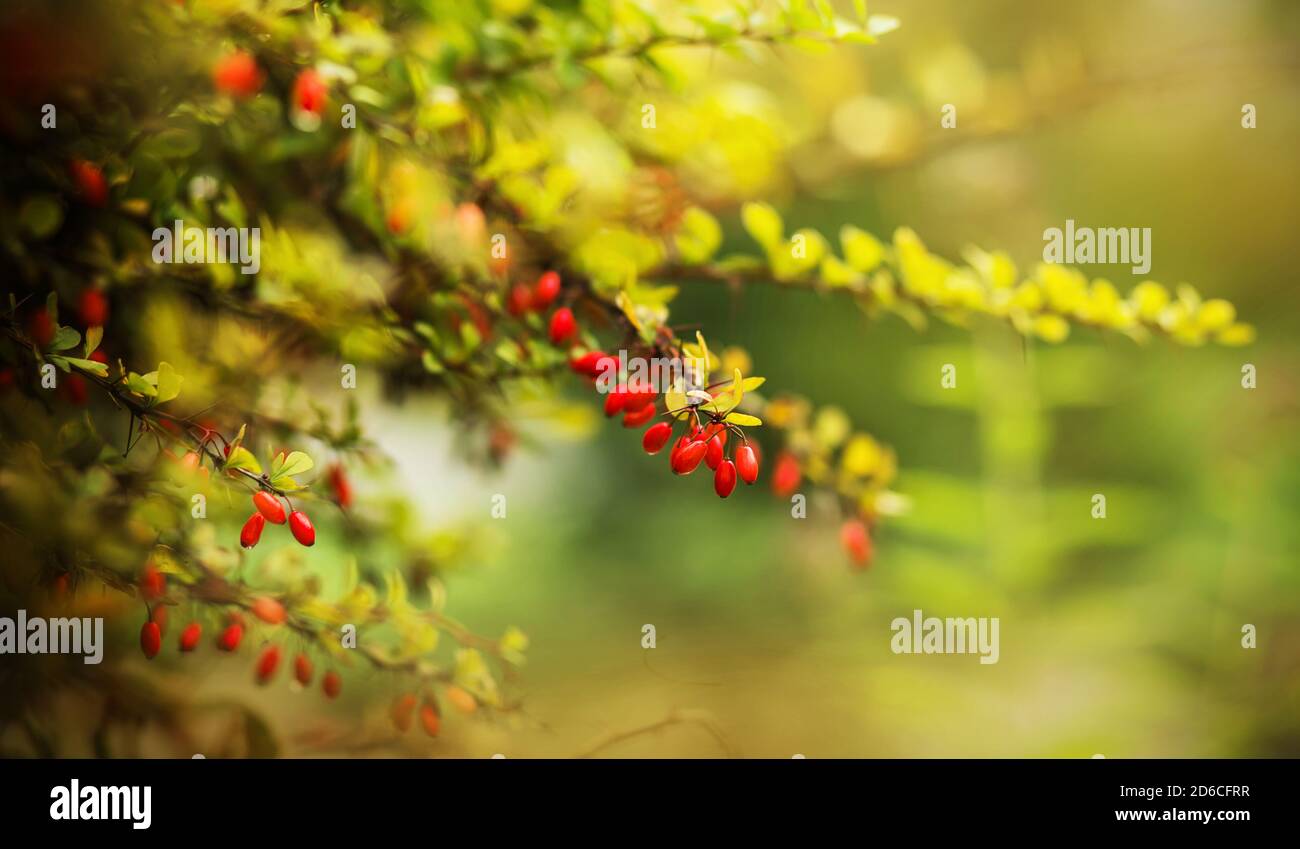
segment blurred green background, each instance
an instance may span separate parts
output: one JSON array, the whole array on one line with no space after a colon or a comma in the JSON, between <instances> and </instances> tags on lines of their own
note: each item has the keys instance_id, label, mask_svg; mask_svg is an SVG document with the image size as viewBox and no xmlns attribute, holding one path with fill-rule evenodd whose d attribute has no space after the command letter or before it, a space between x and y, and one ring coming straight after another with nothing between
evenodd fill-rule
<instances>
[{"instance_id":1,"label":"blurred green background","mask_svg":"<svg viewBox=\"0 0 1300 849\"><path fill-rule=\"evenodd\" d=\"M896 448L911 515L883 526L872 570L853 575L837 545L835 516L813 500L807 520L791 519L787 504L750 489L720 503L700 480L676 480L617 426L602 427L594 443L558 448L497 478L455 478L455 498L443 487L455 459L422 429L423 411L408 409L373 416L390 443L423 453L430 467L409 477L433 516L478 515L492 493L508 493L510 508L493 562L456 582L454 612L490 630L517 622L533 644L520 685L528 711L547 727L521 731L471 726L456 740L466 754L571 755L591 748L621 756L895 757L900 756L1295 756L1300 754L1300 456L1293 245L1300 199L1296 5L1289 3L1174 3L898 2L871 7L900 17L904 26L868 52L795 58L795 72L751 72L797 131L780 206L788 221L834 233L845 220L884 235L906 224L948 257L970 243L1006 249L1023 269L1041 258L1043 228L1065 224L1152 227L1154 278L1232 299L1260 336L1246 349L1180 348L1077 331L1065 346L1027 348L1005 328L933 326L920 335L894 318L871 323L846 301L766 286L733 294L711 284L686 285L673 315L708 327L711 341L745 346L771 384L841 405L857 424ZM917 608L932 616L1000 616L1001 662L982 666L973 655L892 655L888 622ZM1058 82L1002 134L1002 85L1047 63ZM615 736L692 710L707 710L714 724L686 721L623 740ZM1125 268L1088 268L1126 290L1139 281ZM916 127L891 140L887 135L891 107ZM957 365L958 389L939 389L941 364ZM940 107L957 105L958 128L939 130ZM1258 389L1241 388L1242 364L1257 366ZM642 624L656 625L657 649L640 648ZM1091 518L1092 494L1107 496L1107 518ZM1241 127L1242 104L1256 105L1258 128ZM1241 647L1245 623L1258 628L1258 649ZM728 247L748 246L731 214ZM1079 65L1076 82L1061 86L1059 70Z\"/></svg>"}]
</instances>

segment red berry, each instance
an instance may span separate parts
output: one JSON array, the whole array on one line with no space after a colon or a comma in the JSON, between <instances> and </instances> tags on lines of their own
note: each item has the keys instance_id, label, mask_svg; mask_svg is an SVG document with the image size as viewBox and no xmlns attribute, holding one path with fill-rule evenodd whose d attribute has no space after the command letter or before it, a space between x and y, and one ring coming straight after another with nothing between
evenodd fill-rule
<instances>
[{"instance_id":1,"label":"red berry","mask_svg":"<svg viewBox=\"0 0 1300 849\"><path fill-rule=\"evenodd\" d=\"M561 279L558 273L553 271L547 271L540 276L535 287L532 300L533 308L539 310L544 309L551 304L560 293L561 285Z\"/></svg>"},{"instance_id":2,"label":"red berry","mask_svg":"<svg viewBox=\"0 0 1300 849\"><path fill-rule=\"evenodd\" d=\"M735 461L739 477L747 484L752 484L756 481L759 470L759 466L756 454L753 448L749 443L745 443L736 451Z\"/></svg>"},{"instance_id":3,"label":"red berry","mask_svg":"<svg viewBox=\"0 0 1300 849\"><path fill-rule=\"evenodd\" d=\"M65 376L61 386L69 401L78 406L83 406L87 403L88 397L87 383L84 377L76 373Z\"/></svg>"},{"instance_id":4,"label":"red berry","mask_svg":"<svg viewBox=\"0 0 1300 849\"><path fill-rule=\"evenodd\" d=\"M552 315L549 326L549 338L553 345L559 345L570 339L577 331L577 325L572 310L567 307L561 307Z\"/></svg>"},{"instance_id":5,"label":"red berry","mask_svg":"<svg viewBox=\"0 0 1300 849\"><path fill-rule=\"evenodd\" d=\"M351 506L353 498L351 484L341 464L335 464L329 469L328 479L336 501L341 508L347 509Z\"/></svg>"},{"instance_id":6,"label":"red berry","mask_svg":"<svg viewBox=\"0 0 1300 849\"><path fill-rule=\"evenodd\" d=\"M306 547L313 546L315 539L315 533L314 528L306 515L300 511L294 511L289 518L290 529L295 539L302 545Z\"/></svg>"},{"instance_id":7,"label":"red berry","mask_svg":"<svg viewBox=\"0 0 1300 849\"><path fill-rule=\"evenodd\" d=\"M414 710L417 704L417 699L414 693L408 693L399 696L394 702L391 709L391 717L396 728L402 732L408 731L412 726Z\"/></svg>"},{"instance_id":8,"label":"red berry","mask_svg":"<svg viewBox=\"0 0 1300 849\"><path fill-rule=\"evenodd\" d=\"M689 474L695 470L703 459L707 451L707 445L704 441L693 440L681 448L671 462L673 473L680 475Z\"/></svg>"},{"instance_id":9,"label":"red berry","mask_svg":"<svg viewBox=\"0 0 1300 849\"><path fill-rule=\"evenodd\" d=\"M478 707L478 703L473 694L458 686L454 685L449 685L445 691L446 698L457 710L464 714L469 715L475 713Z\"/></svg>"},{"instance_id":10,"label":"red berry","mask_svg":"<svg viewBox=\"0 0 1300 849\"><path fill-rule=\"evenodd\" d=\"M274 524L284 524L286 520L284 509L278 498L271 493L264 490L260 490L253 495L254 506L263 517Z\"/></svg>"},{"instance_id":11,"label":"red berry","mask_svg":"<svg viewBox=\"0 0 1300 849\"><path fill-rule=\"evenodd\" d=\"M801 482L801 469L798 461L792 454L782 453L777 459L773 477L773 490L779 497L787 497L795 492Z\"/></svg>"},{"instance_id":12,"label":"red berry","mask_svg":"<svg viewBox=\"0 0 1300 849\"><path fill-rule=\"evenodd\" d=\"M238 51L222 58L213 69L213 79L215 87L220 91L242 97L252 96L261 88L262 76L253 55L243 51Z\"/></svg>"},{"instance_id":13,"label":"red berry","mask_svg":"<svg viewBox=\"0 0 1300 849\"><path fill-rule=\"evenodd\" d=\"M600 351L589 351L581 356L570 360L570 367L576 373L596 378L608 368L617 368L617 360Z\"/></svg>"},{"instance_id":14,"label":"red berry","mask_svg":"<svg viewBox=\"0 0 1300 849\"><path fill-rule=\"evenodd\" d=\"M201 625L197 622L190 622L181 633L179 643L181 652L190 652L194 650L201 636Z\"/></svg>"},{"instance_id":15,"label":"red berry","mask_svg":"<svg viewBox=\"0 0 1300 849\"><path fill-rule=\"evenodd\" d=\"M716 470L714 478L714 486L716 494L721 498L726 498L734 491L737 480L736 466L730 459L722 461Z\"/></svg>"},{"instance_id":16,"label":"red berry","mask_svg":"<svg viewBox=\"0 0 1300 849\"><path fill-rule=\"evenodd\" d=\"M410 219L412 214L411 203L406 201L397 201L388 212L385 223L387 228L392 235L401 235L407 232L410 226Z\"/></svg>"},{"instance_id":17,"label":"red berry","mask_svg":"<svg viewBox=\"0 0 1300 849\"><path fill-rule=\"evenodd\" d=\"M528 286L519 282L512 287L507 298L506 307L509 314L516 317L522 316L530 309L532 302L532 293Z\"/></svg>"},{"instance_id":18,"label":"red berry","mask_svg":"<svg viewBox=\"0 0 1300 849\"><path fill-rule=\"evenodd\" d=\"M265 684L269 682L277 670L281 654L280 649L277 645L271 644L263 651L257 663L256 670L258 684Z\"/></svg>"},{"instance_id":19,"label":"red berry","mask_svg":"<svg viewBox=\"0 0 1300 849\"><path fill-rule=\"evenodd\" d=\"M666 444L672 433L672 425L668 422L658 422L647 429L643 437L643 448L647 454L653 455L658 453Z\"/></svg>"},{"instance_id":20,"label":"red berry","mask_svg":"<svg viewBox=\"0 0 1300 849\"><path fill-rule=\"evenodd\" d=\"M158 599L165 593L166 583L166 578L153 562L149 561L145 565L139 579L139 587L141 595L144 599L150 601Z\"/></svg>"},{"instance_id":21,"label":"red berry","mask_svg":"<svg viewBox=\"0 0 1300 849\"><path fill-rule=\"evenodd\" d=\"M323 691L328 698L333 699L337 697L341 690L341 678L335 670L329 670L322 679L322 687Z\"/></svg>"},{"instance_id":22,"label":"red berry","mask_svg":"<svg viewBox=\"0 0 1300 849\"><path fill-rule=\"evenodd\" d=\"M312 678L313 670L313 666L309 657L303 653L299 653L295 659L295 678L301 686L305 686L309 685Z\"/></svg>"},{"instance_id":23,"label":"red berry","mask_svg":"<svg viewBox=\"0 0 1300 849\"><path fill-rule=\"evenodd\" d=\"M143 652L147 659L152 659L159 653L161 646L161 632L158 624L152 621L148 621L142 627L140 637L140 644Z\"/></svg>"},{"instance_id":24,"label":"red berry","mask_svg":"<svg viewBox=\"0 0 1300 849\"><path fill-rule=\"evenodd\" d=\"M872 546L870 536L865 523L860 520L853 519L845 522L841 528L840 537L841 544L854 562L856 568L865 569L870 563L872 555Z\"/></svg>"},{"instance_id":25,"label":"red berry","mask_svg":"<svg viewBox=\"0 0 1300 849\"><path fill-rule=\"evenodd\" d=\"M42 308L31 315L28 324L28 334L33 342L40 348L44 348L52 342L55 331L55 325L47 310Z\"/></svg>"},{"instance_id":26,"label":"red berry","mask_svg":"<svg viewBox=\"0 0 1300 849\"><path fill-rule=\"evenodd\" d=\"M218 641L218 646L222 651L233 652L237 650L242 639L243 631L243 627L239 622L235 622L228 625L219 636Z\"/></svg>"},{"instance_id":27,"label":"red berry","mask_svg":"<svg viewBox=\"0 0 1300 849\"><path fill-rule=\"evenodd\" d=\"M94 207L102 207L106 205L108 198L108 185L103 173L99 166L86 160L75 160L70 163L69 168L78 196L87 204Z\"/></svg>"},{"instance_id":28,"label":"red berry","mask_svg":"<svg viewBox=\"0 0 1300 849\"><path fill-rule=\"evenodd\" d=\"M705 463L710 469L717 470L724 457L725 444L727 437L726 431L719 426L710 425L706 432L705 440L707 444Z\"/></svg>"},{"instance_id":29,"label":"red berry","mask_svg":"<svg viewBox=\"0 0 1300 849\"><path fill-rule=\"evenodd\" d=\"M421 706L419 714L422 726L428 736L433 737L437 737L440 729L440 717L436 708L431 703L427 702Z\"/></svg>"},{"instance_id":30,"label":"red berry","mask_svg":"<svg viewBox=\"0 0 1300 849\"><path fill-rule=\"evenodd\" d=\"M294 101L298 109L304 112L319 114L325 106L328 89L325 81L318 71L311 67L300 72L295 80L293 90Z\"/></svg>"},{"instance_id":31,"label":"red berry","mask_svg":"<svg viewBox=\"0 0 1300 849\"><path fill-rule=\"evenodd\" d=\"M657 398L657 394L654 390L649 388L641 389L636 389L628 387L626 391L626 400L624 405L624 409L630 412L638 411L646 406L654 403Z\"/></svg>"},{"instance_id":32,"label":"red berry","mask_svg":"<svg viewBox=\"0 0 1300 849\"><path fill-rule=\"evenodd\" d=\"M86 288L80 295L78 307L79 315L82 322L86 327L102 326L107 323L108 313L108 302L102 291L92 288Z\"/></svg>"},{"instance_id":33,"label":"red berry","mask_svg":"<svg viewBox=\"0 0 1300 849\"><path fill-rule=\"evenodd\" d=\"M260 597L255 599L250 608L252 614L267 624L276 625L282 624L286 618L286 612L282 603L275 599L268 597Z\"/></svg>"},{"instance_id":34,"label":"red berry","mask_svg":"<svg viewBox=\"0 0 1300 849\"><path fill-rule=\"evenodd\" d=\"M257 544L263 531L266 521L261 513L254 513L249 518L241 530L240 539L241 546L245 548L252 548Z\"/></svg>"},{"instance_id":35,"label":"red berry","mask_svg":"<svg viewBox=\"0 0 1300 849\"><path fill-rule=\"evenodd\" d=\"M623 426L629 428L633 428L641 426L654 417L656 411L654 405L647 405L638 410L624 412L623 421Z\"/></svg>"},{"instance_id":36,"label":"red berry","mask_svg":"<svg viewBox=\"0 0 1300 849\"><path fill-rule=\"evenodd\" d=\"M604 404L604 412L607 417L611 417L623 410L627 400L627 392L624 386L616 386L606 393Z\"/></svg>"}]
</instances>

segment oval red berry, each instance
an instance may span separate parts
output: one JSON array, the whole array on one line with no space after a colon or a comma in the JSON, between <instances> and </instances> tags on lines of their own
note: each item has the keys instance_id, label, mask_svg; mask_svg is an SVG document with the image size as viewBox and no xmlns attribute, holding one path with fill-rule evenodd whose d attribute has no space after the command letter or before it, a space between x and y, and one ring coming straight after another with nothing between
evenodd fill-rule
<instances>
[{"instance_id":1,"label":"oval red berry","mask_svg":"<svg viewBox=\"0 0 1300 849\"><path fill-rule=\"evenodd\" d=\"M698 440L694 440L683 446L672 461L672 470L679 475L690 474L699 466L707 451L708 447L706 443Z\"/></svg>"},{"instance_id":2,"label":"oval red berry","mask_svg":"<svg viewBox=\"0 0 1300 849\"><path fill-rule=\"evenodd\" d=\"M264 517L261 513L254 513L249 518L241 530L240 541L241 546L245 548L250 548L255 546L258 542L263 531L266 521Z\"/></svg>"},{"instance_id":3,"label":"oval red berry","mask_svg":"<svg viewBox=\"0 0 1300 849\"><path fill-rule=\"evenodd\" d=\"M264 650L259 659L256 668L257 680L259 684L266 684L272 679L278 667L280 659L280 648L275 645L270 645Z\"/></svg>"},{"instance_id":4,"label":"oval red berry","mask_svg":"<svg viewBox=\"0 0 1300 849\"><path fill-rule=\"evenodd\" d=\"M555 311L551 318L548 331L548 335L552 344L559 345L570 339L577 332L577 323L572 311L567 307L563 307Z\"/></svg>"},{"instance_id":5,"label":"oval red berry","mask_svg":"<svg viewBox=\"0 0 1300 849\"><path fill-rule=\"evenodd\" d=\"M647 428L643 438L643 448L648 454L653 455L659 452L667 442L672 433L672 425L668 422L659 422Z\"/></svg>"},{"instance_id":6,"label":"oval red berry","mask_svg":"<svg viewBox=\"0 0 1300 849\"><path fill-rule=\"evenodd\" d=\"M313 546L315 539L315 532L311 522L306 515L300 511L295 511L288 517L291 531L296 540L302 545L308 547Z\"/></svg>"},{"instance_id":7,"label":"oval red berry","mask_svg":"<svg viewBox=\"0 0 1300 849\"><path fill-rule=\"evenodd\" d=\"M242 639L243 627L240 623L232 623L223 630L218 639L218 647L223 651L232 652L237 650Z\"/></svg>"},{"instance_id":8,"label":"oval red berry","mask_svg":"<svg viewBox=\"0 0 1300 849\"><path fill-rule=\"evenodd\" d=\"M549 271L542 274L538 280L533 295L533 306L537 309L543 309L551 304L560 293L561 285L561 279L559 274L553 271Z\"/></svg>"},{"instance_id":9,"label":"oval red berry","mask_svg":"<svg viewBox=\"0 0 1300 849\"><path fill-rule=\"evenodd\" d=\"M758 476L759 466L756 454L752 446L746 443L736 451L735 462L740 479L747 484L753 484Z\"/></svg>"},{"instance_id":10,"label":"oval red berry","mask_svg":"<svg viewBox=\"0 0 1300 849\"><path fill-rule=\"evenodd\" d=\"M305 687L310 684L313 673L313 666L311 660L306 654L300 653L295 657L295 664L294 675L299 684Z\"/></svg>"},{"instance_id":11,"label":"oval red berry","mask_svg":"<svg viewBox=\"0 0 1300 849\"><path fill-rule=\"evenodd\" d=\"M140 637L140 644L143 652L147 659L152 659L159 653L161 646L161 632L157 622L149 621L142 626Z\"/></svg>"},{"instance_id":12,"label":"oval red berry","mask_svg":"<svg viewBox=\"0 0 1300 849\"><path fill-rule=\"evenodd\" d=\"M724 460L717 467L714 478L714 486L716 494L721 498L726 498L734 491L737 480L736 468L732 460Z\"/></svg>"},{"instance_id":13,"label":"oval red berry","mask_svg":"<svg viewBox=\"0 0 1300 849\"><path fill-rule=\"evenodd\" d=\"M336 671L331 670L324 675L322 682L322 688L325 695L331 699L337 698L341 691L341 678Z\"/></svg>"},{"instance_id":14,"label":"oval red berry","mask_svg":"<svg viewBox=\"0 0 1300 849\"><path fill-rule=\"evenodd\" d=\"M182 652L190 652L195 649L201 636L201 625L196 622L192 622L185 627L181 633L179 641L179 647Z\"/></svg>"},{"instance_id":15,"label":"oval red berry","mask_svg":"<svg viewBox=\"0 0 1300 849\"><path fill-rule=\"evenodd\" d=\"M263 517L274 524L285 524L285 511L278 498L268 491L260 490L253 495L254 506Z\"/></svg>"}]
</instances>

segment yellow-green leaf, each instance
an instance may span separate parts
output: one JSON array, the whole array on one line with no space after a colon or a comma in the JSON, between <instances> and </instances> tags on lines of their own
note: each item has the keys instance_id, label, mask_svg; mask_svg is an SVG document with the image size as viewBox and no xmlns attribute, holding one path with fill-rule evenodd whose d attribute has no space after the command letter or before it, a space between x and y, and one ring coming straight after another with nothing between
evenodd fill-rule
<instances>
[{"instance_id":1,"label":"yellow-green leaf","mask_svg":"<svg viewBox=\"0 0 1300 849\"><path fill-rule=\"evenodd\" d=\"M760 426L762 423L760 419L754 416L737 412L731 412L726 417L725 421L729 423L741 426Z\"/></svg>"}]
</instances>

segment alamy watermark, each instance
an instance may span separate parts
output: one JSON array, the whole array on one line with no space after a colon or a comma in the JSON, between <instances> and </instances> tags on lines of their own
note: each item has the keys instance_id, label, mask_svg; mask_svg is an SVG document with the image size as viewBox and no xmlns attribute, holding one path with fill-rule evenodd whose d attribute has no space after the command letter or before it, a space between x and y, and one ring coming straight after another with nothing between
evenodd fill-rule
<instances>
[{"instance_id":1,"label":"alamy watermark","mask_svg":"<svg viewBox=\"0 0 1300 849\"><path fill-rule=\"evenodd\" d=\"M158 227L151 234L155 244L151 256L156 263L180 263L189 264L222 263L239 264L241 273L248 275L256 274L260 268L260 228L212 227L187 227L178 218L172 228Z\"/></svg>"},{"instance_id":2,"label":"alamy watermark","mask_svg":"<svg viewBox=\"0 0 1300 849\"><path fill-rule=\"evenodd\" d=\"M16 618L0 617L0 654L81 654L85 664L100 664L103 654L103 618L59 618L47 619L39 617L28 618L25 609L19 609Z\"/></svg>"},{"instance_id":3,"label":"alamy watermark","mask_svg":"<svg viewBox=\"0 0 1300 849\"><path fill-rule=\"evenodd\" d=\"M1151 266L1151 228L1102 228L1076 227L1073 219L1067 219L1064 228L1051 227L1044 230L1043 261L1048 263L1085 264L1129 264L1133 274L1147 274Z\"/></svg>"},{"instance_id":4,"label":"alamy watermark","mask_svg":"<svg viewBox=\"0 0 1300 849\"><path fill-rule=\"evenodd\" d=\"M661 393L673 390L684 391L703 389L707 374L707 365L703 358L685 357L650 357L630 356L626 350L620 350L616 359L612 354L599 360L596 375L596 387L599 393L608 393L614 391L622 385L631 391L653 391Z\"/></svg>"},{"instance_id":5,"label":"alamy watermark","mask_svg":"<svg viewBox=\"0 0 1300 849\"><path fill-rule=\"evenodd\" d=\"M999 617L951 618L924 617L921 609L915 609L911 618L897 617L891 623L891 650L896 654L980 654L980 664L996 664L999 659Z\"/></svg>"},{"instance_id":6,"label":"alamy watermark","mask_svg":"<svg viewBox=\"0 0 1300 849\"><path fill-rule=\"evenodd\" d=\"M126 820L131 822L133 829L140 830L148 829L151 824L151 786L81 786L79 779L72 779L68 786L54 786L50 792L50 816L52 820Z\"/></svg>"}]
</instances>

